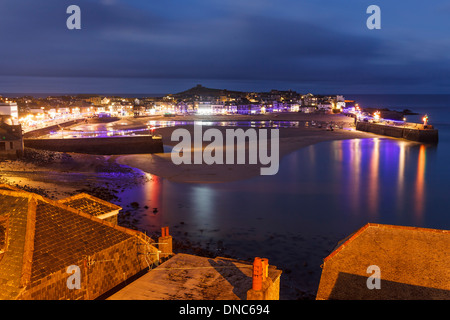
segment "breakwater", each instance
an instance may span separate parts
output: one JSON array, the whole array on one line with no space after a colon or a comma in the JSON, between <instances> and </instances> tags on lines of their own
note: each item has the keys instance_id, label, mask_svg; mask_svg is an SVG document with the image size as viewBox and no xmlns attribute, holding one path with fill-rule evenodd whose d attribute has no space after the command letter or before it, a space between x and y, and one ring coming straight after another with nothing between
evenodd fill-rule
<instances>
[{"instance_id":1,"label":"breakwater","mask_svg":"<svg viewBox=\"0 0 450 320\"><path fill-rule=\"evenodd\" d=\"M421 124L414 124L414 127L409 126L395 126L383 124L376 123L362 122L356 122L356 130L397 138L401 138L409 140L414 141L425 143L436 144L438 143L438 131L429 125L425 126Z\"/></svg>"},{"instance_id":2,"label":"breakwater","mask_svg":"<svg viewBox=\"0 0 450 320\"><path fill-rule=\"evenodd\" d=\"M163 141L161 138L150 136L134 136L132 137L115 137L93 138L76 138L54 139L24 139L24 146L30 148L52 151L105 155L134 154L163 153Z\"/></svg>"},{"instance_id":3,"label":"breakwater","mask_svg":"<svg viewBox=\"0 0 450 320\"><path fill-rule=\"evenodd\" d=\"M75 119L77 120L72 120L62 123L42 128L29 131L24 133L23 136L25 138L35 138L48 134L53 131L57 131L61 129L62 128L69 127L75 125L79 123L85 122L85 120L83 119Z\"/></svg>"}]
</instances>

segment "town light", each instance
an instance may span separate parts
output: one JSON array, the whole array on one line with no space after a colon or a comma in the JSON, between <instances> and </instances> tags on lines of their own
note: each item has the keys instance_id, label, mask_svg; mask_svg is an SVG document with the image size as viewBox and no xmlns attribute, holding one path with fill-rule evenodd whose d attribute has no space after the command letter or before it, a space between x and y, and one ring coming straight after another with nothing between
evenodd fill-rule
<instances>
[{"instance_id":1,"label":"town light","mask_svg":"<svg viewBox=\"0 0 450 320\"><path fill-rule=\"evenodd\" d=\"M380 112L378 111L374 113L374 117L376 121L377 119L377 122L380 118Z\"/></svg>"},{"instance_id":2,"label":"town light","mask_svg":"<svg viewBox=\"0 0 450 320\"><path fill-rule=\"evenodd\" d=\"M427 126L428 119L428 115L425 115L422 120L423 120L425 126L426 124Z\"/></svg>"}]
</instances>

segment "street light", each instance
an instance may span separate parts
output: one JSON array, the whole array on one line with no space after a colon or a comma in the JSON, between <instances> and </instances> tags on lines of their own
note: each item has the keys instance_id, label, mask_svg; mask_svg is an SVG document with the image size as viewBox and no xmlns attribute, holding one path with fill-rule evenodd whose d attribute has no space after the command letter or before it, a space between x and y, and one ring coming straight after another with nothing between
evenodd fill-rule
<instances>
[{"instance_id":1,"label":"street light","mask_svg":"<svg viewBox=\"0 0 450 320\"><path fill-rule=\"evenodd\" d=\"M374 113L374 117L377 122L379 121L380 117L380 112L378 111Z\"/></svg>"}]
</instances>

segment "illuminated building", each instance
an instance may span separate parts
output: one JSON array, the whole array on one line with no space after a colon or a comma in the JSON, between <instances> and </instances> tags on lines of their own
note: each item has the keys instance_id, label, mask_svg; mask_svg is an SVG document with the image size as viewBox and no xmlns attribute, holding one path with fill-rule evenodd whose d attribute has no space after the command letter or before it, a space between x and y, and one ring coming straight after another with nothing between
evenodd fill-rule
<instances>
[{"instance_id":1,"label":"illuminated building","mask_svg":"<svg viewBox=\"0 0 450 320\"><path fill-rule=\"evenodd\" d=\"M4 115L11 116L16 119L18 119L18 108L17 103L13 102L0 102L0 115Z\"/></svg>"},{"instance_id":2,"label":"illuminated building","mask_svg":"<svg viewBox=\"0 0 450 320\"><path fill-rule=\"evenodd\" d=\"M11 116L0 116L0 158L16 159L22 156L24 147L23 143L22 132L21 124L15 125Z\"/></svg>"}]
</instances>

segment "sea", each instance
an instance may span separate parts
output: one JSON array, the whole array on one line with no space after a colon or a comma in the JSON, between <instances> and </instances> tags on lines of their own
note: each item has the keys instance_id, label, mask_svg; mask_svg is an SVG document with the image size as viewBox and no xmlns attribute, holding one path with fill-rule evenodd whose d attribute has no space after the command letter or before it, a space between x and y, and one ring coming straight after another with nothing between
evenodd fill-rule
<instances>
[{"instance_id":1,"label":"sea","mask_svg":"<svg viewBox=\"0 0 450 320\"><path fill-rule=\"evenodd\" d=\"M279 172L273 176L260 176L245 180L225 183L177 183L149 174L149 181L145 185L125 190L121 196L126 201L122 204L126 209L127 203L136 202L149 208L138 217L140 229L157 234L162 226L169 226L172 235L178 239L208 249L220 255L230 255L250 261L256 256L268 258L270 264L276 265L284 271L280 295L281 299L294 299L305 294L314 295L318 287L323 259L331 253L341 241L368 223L376 223L450 230L450 112L450 95L346 95L346 99L354 99L361 107L386 108L394 110L409 109L418 114L408 116L408 121L419 122L426 113L429 118L429 123L439 130L439 144L428 145L402 140L395 140L382 137L322 142L295 151L281 159Z\"/></svg>"}]
</instances>

